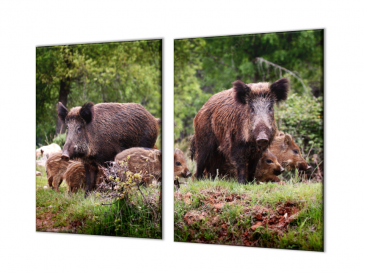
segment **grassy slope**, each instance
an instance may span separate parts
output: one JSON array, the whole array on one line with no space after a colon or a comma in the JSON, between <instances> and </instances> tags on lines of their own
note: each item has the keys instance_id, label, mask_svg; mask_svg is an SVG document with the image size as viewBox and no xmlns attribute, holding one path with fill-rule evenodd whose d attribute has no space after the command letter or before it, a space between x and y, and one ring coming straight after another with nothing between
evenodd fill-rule
<instances>
[{"instance_id":1,"label":"grassy slope","mask_svg":"<svg viewBox=\"0 0 365 273\"><path fill-rule=\"evenodd\" d=\"M179 192L175 192L175 241L239 245L280 248L323 251L323 224L322 183L302 182L294 173L291 178L286 181L286 185L279 185L274 183L242 185L234 181L214 180L191 181L181 187ZM287 222L269 225L264 218ZM253 228L259 222L263 223L261 227Z\"/></svg>"},{"instance_id":2,"label":"grassy slope","mask_svg":"<svg viewBox=\"0 0 365 273\"><path fill-rule=\"evenodd\" d=\"M48 185L44 169L36 169L42 172L42 176L36 178L36 201L37 231L48 231L85 234L106 235L110 235L145 238L162 238L160 223L154 223L151 210L144 204L140 195L134 197L132 206L127 206L123 200L111 206L105 205L101 205L102 202L96 193L84 200L84 190L70 196L66 191L66 186L64 181L60 188L61 193L58 193L48 188ZM144 190L146 195L148 190L155 197L159 196L156 188L150 187Z\"/></svg>"}]
</instances>

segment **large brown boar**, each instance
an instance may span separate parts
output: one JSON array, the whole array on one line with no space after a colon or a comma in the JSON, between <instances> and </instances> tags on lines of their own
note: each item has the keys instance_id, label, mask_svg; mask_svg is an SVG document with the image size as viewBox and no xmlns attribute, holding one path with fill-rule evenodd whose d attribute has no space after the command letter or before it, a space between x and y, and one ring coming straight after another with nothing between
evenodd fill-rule
<instances>
[{"instance_id":1,"label":"large brown boar","mask_svg":"<svg viewBox=\"0 0 365 273\"><path fill-rule=\"evenodd\" d=\"M124 161L128 164L128 168L131 172L136 173L143 172L152 175L151 179L144 181L148 184L152 182L152 178L154 178L161 183L162 173L162 155L161 150L138 147L135 148L131 148L126 150L118 154L117 154L114 161L118 164L120 164Z\"/></svg>"},{"instance_id":2,"label":"large brown boar","mask_svg":"<svg viewBox=\"0 0 365 273\"><path fill-rule=\"evenodd\" d=\"M86 187L86 175L85 171L84 164L80 162L74 162L68 166L64 174L64 178L66 182L69 194L70 193L75 193L80 189L85 189ZM103 177L103 173L101 169L102 168L99 168L97 174L96 185L100 184L102 181Z\"/></svg>"},{"instance_id":3,"label":"large brown boar","mask_svg":"<svg viewBox=\"0 0 365 273\"><path fill-rule=\"evenodd\" d=\"M278 159L278 162L287 170L291 170L295 168L305 171L312 169L310 167L302 156L299 148L293 140L291 135L283 132L279 132L275 138L270 146L270 150L275 154Z\"/></svg>"},{"instance_id":4,"label":"large brown boar","mask_svg":"<svg viewBox=\"0 0 365 273\"><path fill-rule=\"evenodd\" d=\"M179 186L179 182L178 178L180 177L187 178L191 176L191 172L189 170L187 166L187 163L184 154L180 149L176 148L174 154L174 183L178 188Z\"/></svg>"},{"instance_id":5,"label":"large brown boar","mask_svg":"<svg viewBox=\"0 0 365 273\"><path fill-rule=\"evenodd\" d=\"M78 157L83 162L85 169L87 181L86 185L85 198L95 185L95 181L98 165L105 165L105 162L112 161L117 154L126 149L133 147L143 147L152 148L156 141L159 129L159 121L155 118L142 106L136 103L101 103L95 105L91 102L85 104L81 107L75 107L69 110L59 101L58 110L58 117L65 122L67 130L66 141L63 150L62 156L66 160Z\"/></svg>"},{"instance_id":6,"label":"large brown boar","mask_svg":"<svg viewBox=\"0 0 365 273\"><path fill-rule=\"evenodd\" d=\"M201 178L205 169L214 178L216 174L215 172L221 161L228 160L235 166L239 184L254 180L256 166L264 151L268 148L277 132L277 128L274 116L274 104L286 100L287 96L289 83L287 79L283 78L271 84L267 83L256 83L246 84L238 80L233 83L233 88L213 95L203 106L199 111L194 120L195 136L194 147L196 154L197 170L196 177Z\"/></svg>"},{"instance_id":7,"label":"large brown boar","mask_svg":"<svg viewBox=\"0 0 365 273\"><path fill-rule=\"evenodd\" d=\"M59 187L64 179L64 175L68 166L76 161L68 161L62 160L62 153L60 152L56 152L58 153L54 153L47 159L46 164L46 169L48 184L52 189L54 189L59 192Z\"/></svg>"}]
</instances>

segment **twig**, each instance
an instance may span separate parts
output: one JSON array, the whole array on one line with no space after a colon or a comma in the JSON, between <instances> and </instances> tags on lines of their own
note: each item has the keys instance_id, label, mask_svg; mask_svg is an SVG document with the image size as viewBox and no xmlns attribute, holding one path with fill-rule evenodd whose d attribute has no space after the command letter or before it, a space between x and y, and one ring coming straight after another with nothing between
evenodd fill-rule
<instances>
[{"instance_id":1,"label":"twig","mask_svg":"<svg viewBox=\"0 0 365 273\"><path fill-rule=\"evenodd\" d=\"M280 76L281 74L282 69L300 81L303 86L305 92L308 92L309 89L307 88L302 79L293 72L281 66L266 60L261 57L258 57L255 59L257 63L258 62L259 71L261 71L260 69L260 65L262 70L262 71L265 76L262 66L262 62L266 63L268 65L275 67L275 69L278 68L280 72Z\"/></svg>"},{"instance_id":2,"label":"twig","mask_svg":"<svg viewBox=\"0 0 365 273\"><path fill-rule=\"evenodd\" d=\"M153 212L154 216L154 220L156 223L157 219L157 215L153 208L152 207L146 199L139 186L139 184L137 184L138 191L140 192L146 204L150 207Z\"/></svg>"}]
</instances>

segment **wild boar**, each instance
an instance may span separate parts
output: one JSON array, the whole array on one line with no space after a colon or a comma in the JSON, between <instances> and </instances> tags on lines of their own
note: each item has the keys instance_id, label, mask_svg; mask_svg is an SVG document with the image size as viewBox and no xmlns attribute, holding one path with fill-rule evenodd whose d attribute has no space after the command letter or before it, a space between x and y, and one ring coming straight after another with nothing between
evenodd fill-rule
<instances>
[{"instance_id":1,"label":"wild boar","mask_svg":"<svg viewBox=\"0 0 365 273\"><path fill-rule=\"evenodd\" d=\"M105 165L105 162L112 161L116 155L126 149L134 147L143 147L152 148L156 141L159 129L159 120L153 117L142 105L135 103L102 103L94 105L92 102L86 103L81 107L75 107L69 110L59 101L58 110L58 116L66 125L67 130L66 141L63 150L62 157L67 160L79 157L84 165L87 179L85 197L86 198L90 191L95 185L95 181L98 165Z\"/></svg>"},{"instance_id":2,"label":"wild boar","mask_svg":"<svg viewBox=\"0 0 365 273\"><path fill-rule=\"evenodd\" d=\"M62 160L62 154L63 153L59 152L58 153L54 153L47 159L46 164L46 169L48 184L50 188L57 190L55 191L59 192L59 187L64 179L64 175L68 166L76 161L68 161Z\"/></svg>"},{"instance_id":3,"label":"wild boar","mask_svg":"<svg viewBox=\"0 0 365 273\"><path fill-rule=\"evenodd\" d=\"M268 149L263 152L263 156L259 160L255 172L255 180L258 182L280 182L280 180L277 176L281 174L285 170L279 163L276 156ZM236 178L236 170L233 164L228 161L223 162L218 170L220 177ZM205 170L205 176L209 176Z\"/></svg>"},{"instance_id":4,"label":"wild boar","mask_svg":"<svg viewBox=\"0 0 365 273\"><path fill-rule=\"evenodd\" d=\"M149 179L144 181L146 184L150 184L153 178L160 182L162 181L162 154L160 150L147 148L138 147L134 148L130 148L116 155L114 161L118 164L125 162L128 166L129 171L136 173L141 173L139 172L147 173L153 176Z\"/></svg>"},{"instance_id":5,"label":"wild boar","mask_svg":"<svg viewBox=\"0 0 365 273\"><path fill-rule=\"evenodd\" d=\"M68 166L64 174L64 178L67 185L68 191L68 193L75 193L80 189L85 189L86 187L86 176L85 169L83 163L79 162L74 162ZM102 168L98 168L96 183L96 185L100 184L102 182L103 178L103 173L101 169Z\"/></svg>"},{"instance_id":6,"label":"wild boar","mask_svg":"<svg viewBox=\"0 0 365 273\"><path fill-rule=\"evenodd\" d=\"M187 178L191 176L191 173L187 167L186 159L185 158L184 154L180 149L176 148L174 154L174 184L178 187L180 186L178 178L180 177Z\"/></svg>"},{"instance_id":7,"label":"wild boar","mask_svg":"<svg viewBox=\"0 0 365 273\"><path fill-rule=\"evenodd\" d=\"M235 166L239 184L254 180L256 166L264 151L268 148L277 132L277 126L274 117L274 104L286 100L289 86L289 82L285 77L271 84L267 83L256 83L246 84L238 80L233 83L233 88L223 91L212 96L203 106L199 111L194 119L195 137L194 144L194 148L196 155L197 168L196 177L201 178L205 169L214 178L216 174L215 169L226 159Z\"/></svg>"},{"instance_id":8,"label":"wild boar","mask_svg":"<svg viewBox=\"0 0 365 273\"><path fill-rule=\"evenodd\" d=\"M45 160L48 159L51 154L59 152L62 152L62 150L59 145L53 143L47 146L43 146L37 149L36 150L36 158L37 158L41 157L45 159Z\"/></svg>"},{"instance_id":9,"label":"wild boar","mask_svg":"<svg viewBox=\"0 0 365 273\"><path fill-rule=\"evenodd\" d=\"M287 170L291 170L295 168L305 171L309 170L312 168L305 160L302 156L299 148L293 140L291 135L283 132L279 132L275 138L270 146L270 149L274 155L275 154L278 159L278 162Z\"/></svg>"}]
</instances>

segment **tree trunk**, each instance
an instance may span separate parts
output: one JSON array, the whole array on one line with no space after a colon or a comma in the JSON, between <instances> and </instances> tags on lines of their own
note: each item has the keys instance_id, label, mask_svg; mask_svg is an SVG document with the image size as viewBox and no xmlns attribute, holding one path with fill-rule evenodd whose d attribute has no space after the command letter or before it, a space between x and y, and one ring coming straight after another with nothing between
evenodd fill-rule
<instances>
[{"instance_id":1,"label":"tree trunk","mask_svg":"<svg viewBox=\"0 0 365 273\"><path fill-rule=\"evenodd\" d=\"M60 89L58 102L60 102L66 107L67 107L67 103L68 95L70 92L71 82L71 78L67 75L65 78L60 81ZM56 137L58 134L62 134L65 132L66 128L65 124L57 117L56 132ZM71 46L69 55L63 55L64 61L68 69L70 69L72 64L71 55L72 57L73 51L72 47Z\"/></svg>"},{"instance_id":2,"label":"tree trunk","mask_svg":"<svg viewBox=\"0 0 365 273\"><path fill-rule=\"evenodd\" d=\"M61 80L60 85L60 89L58 102L61 102L66 108L67 106L67 99L68 95L70 92L71 79L67 77L65 80ZM56 137L59 134L63 134L65 131L66 127L64 123L57 117L56 133Z\"/></svg>"}]
</instances>

